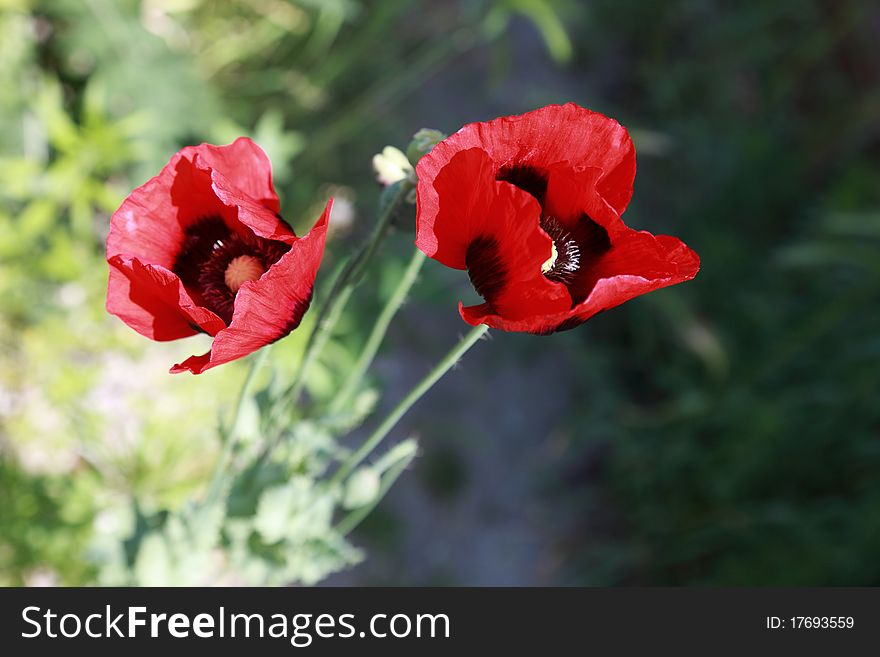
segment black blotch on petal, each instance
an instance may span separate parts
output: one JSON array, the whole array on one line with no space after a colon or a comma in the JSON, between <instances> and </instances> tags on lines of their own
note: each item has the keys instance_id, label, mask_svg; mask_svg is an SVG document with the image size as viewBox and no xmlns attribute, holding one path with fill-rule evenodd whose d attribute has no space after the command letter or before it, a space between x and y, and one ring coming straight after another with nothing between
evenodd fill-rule
<instances>
[{"instance_id":1,"label":"black blotch on petal","mask_svg":"<svg viewBox=\"0 0 880 657\"><path fill-rule=\"evenodd\" d=\"M483 235L474 239L468 247L465 259L469 277L477 293L489 303L505 287L507 276L507 272L503 262L497 242L494 238Z\"/></svg>"},{"instance_id":2,"label":"black blotch on petal","mask_svg":"<svg viewBox=\"0 0 880 657\"><path fill-rule=\"evenodd\" d=\"M583 214L577 223L577 227L573 232L573 236L577 243L582 257L587 265L591 259L599 257L611 248L611 243L607 230L590 218L587 214Z\"/></svg>"},{"instance_id":3,"label":"black blotch on petal","mask_svg":"<svg viewBox=\"0 0 880 657\"><path fill-rule=\"evenodd\" d=\"M583 214L575 225L572 231L572 236L577 242L580 252L580 269L568 287L572 297L573 306L582 303L589 295L595 284L595 277L592 273L592 266L607 252L612 248L611 240L606 229L594 221L588 215Z\"/></svg>"},{"instance_id":4,"label":"black blotch on petal","mask_svg":"<svg viewBox=\"0 0 880 657\"><path fill-rule=\"evenodd\" d=\"M533 196L540 204L543 204L547 191L548 181L547 175L541 170L535 167L524 165L515 164L505 166L501 168L496 176L496 180L508 182L509 183Z\"/></svg>"}]
</instances>

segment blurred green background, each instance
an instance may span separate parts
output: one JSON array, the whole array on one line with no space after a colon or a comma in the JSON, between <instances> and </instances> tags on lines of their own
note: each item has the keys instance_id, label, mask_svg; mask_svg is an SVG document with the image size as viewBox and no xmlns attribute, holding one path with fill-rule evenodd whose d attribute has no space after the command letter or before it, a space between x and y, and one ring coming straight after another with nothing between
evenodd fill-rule
<instances>
[{"instance_id":1,"label":"blurred green background","mask_svg":"<svg viewBox=\"0 0 880 657\"><path fill-rule=\"evenodd\" d=\"M331 584L773 584L880 585L880 197L880 7L856 0L778 0L759 3L689 0L652 3L629 0L0 0L0 584L91 584L98 568L91 545L116 522L109 510L135 495L145 506L174 506L204 485L216 446L216 419L231 403L244 371L235 363L197 377L166 375L169 365L204 348L204 342L151 344L102 311L107 271L101 252L109 216L128 192L154 174L181 145L250 135L270 153L285 215L299 230L310 225L327 195L339 198L326 272L370 228L378 191L369 159L387 143L403 147L420 126L452 131L465 123L570 100L615 117L632 131L640 163L628 225L681 237L702 256L703 269L695 281L633 301L571 332L548 337L499 334L480 346L408 416L396 434L419 434L422 455L353 538L369 557L357 567L329 578ZM454 301L470 294L466 277L429 262L415 296L398 318L374 374L392 405L464 331ZM342 359L397 278L412 240L411 210L357 295L354 312L335 341ZM296 332L273 355L293 359L303 342Z\"/></svg>"}]
</instances>

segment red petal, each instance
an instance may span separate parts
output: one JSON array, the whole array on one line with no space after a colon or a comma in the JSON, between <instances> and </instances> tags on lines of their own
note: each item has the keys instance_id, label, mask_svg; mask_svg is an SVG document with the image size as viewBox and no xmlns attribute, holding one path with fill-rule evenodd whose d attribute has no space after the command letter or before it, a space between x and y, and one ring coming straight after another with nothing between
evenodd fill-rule
<instances>
[{"instance_id":1,"label":"red petal","mask_svg":"<svg viewBox=\"0 0 880 657\"><path fill-rule=\"evenodd\" d=\"M597 192L596 181L601 171L593 169L574 170L563 164L549 168L548 173L548 185L543 209L545 217L552 217L572 233L576 232L584 214L604 229L611 235L628 230L617 211Z\"/></svg>"},{"instance_id":2,"label":"red petal","mask_svg":"<svg viewBox=\"0 0 880 657\"><path fill-rule=\"evenodd\" d=\"M596 284L603 279L611 279L623 276L637 277L649 282L666 280L672 278L691 277L696 273L699 263L695 253L689 249L679 239L669 236L654 236L650 232L630 230L625 234L617 239L609 250L594 261L585 263L581 274L572 286L589 295Z\"/></svg>"},{"instance_id":3,"label":"red petal","mask_svg":"<svg viewBox=\"0 0 880 657\"><path fill-rule=\"evenodd\" d=\"M270 164L262 150L250 140L240 138L230 145L218 147L206 144L185 148L175 155L157 176L132 192L113 215L107 242L107 258L122 254L171 269L183 239L183 229L192 222L208 216L221 216L234 231L246 231L243 223L262 236L288 241L293 231L277 216L278 200L272 188Z\"/></svg>"},{"instance_id":4,"label":"red petal","mask_svg":"<svg viewBox=\"0 0 880 657\"><path fill-rule=\"evenodd\" d=\"M332 205L332 198L313 228L304 238L294 240L291 249L258 280L244 283L235 298L234 312L231 324L216 335L210 353L192 357L172 368L171 373L187 371L198 374L210 368L242 357L285 336L298 326L310 302L314 281L322 258L329 216Z\"/></svg>"},{"instance_id":5,"label":"red petal","mask_svg":"<svg viewBox=\"0 0 880 657\"><path fill-rule=\"evenodd\" d=\"M539 226L540 208L534 198L506 183L497 183L498 189L486 216L492 219L484 222L482 235L491 239L498 265L504 270L498 274L499 283L490 295L485 296L485 304L463 309L463 315L474 319L482 313L500 315L512 321L562 312L571 307L571 298L565 284L549 280L542 272L541 266L552 254L552 240ZM475 283L476 268L469 262L469 274Z\"/></svg>"},{"instance_id":6,"label":"red petal","mask_svg":"<svg viewBox=\"0 0 880 657\"><path fill-rule=\"evenodd\" d=\"M632 186L636 168L635 151L627 130L616 121L603 115L570 103L563 105L551 105L519 116L503 117L487 122L469 124L439 144L418 162L417 169L419 184L419 198L426 221L430 222L436 202L432 184L439 171L460 151L476 147L483 149L494 163L496 173L501 167L513 164L547 169L563 162L571 169L595 168L602 171L595 185L600 195L621 215L632 197ZM463 179L462 184L471 184Z\"/></svg>"},{"instance_id":7,"label":"red petal","mask_svg":"<svg viewBox=\"0 0 880 657\"><path fill-rule=\"evenodd\" d=\"M210 181L206 180L208 186L195 184L192 179L194 174L191 162L178 152L159 174L131 193L112 216L106 246L107 260L119 255L138 258L144 262L159 265L168 269L172 268L183 239L183 232L180 219L179 203L175 203L173 188L189 188L198 198L193 199L193 204L205 206L213 204L206 214L214 213L219 214L223 206L210 190ZM178 178L187 178L182 186Z\"/></svg>"},{"instance_id":8,"label":"red petal","mask_svg":"<svg viewBox=\"0 0 880 657\"><path fill-rule=\"evenodd\" d=\"M108 312L121 318L125 323L144 336L159 341L172 340L197 334L198 329L213 335L225 327L224 322L212 312L195 304L176 275L161 266L142 263L139 259L116 256L110 259L110 275L106 305Z\"/></svg>"},{"instance_id":9,"label":"red petal","mask_svg":"<svg viewBox=\"0 0 880 657\"><path fill-rule=\"evenodd\" d=\"M216 146L208 144L188 148L183 151L188 158L196 162L197 166L218 172L227 179L234 181L236 189L275 213L279 211L279 201L272 182L271 162L261 147L246 137L240 137L227 146Z\"/></svg>"},{"instance_id":10,"label":"red petal","mask_svg":"<svg viewBox=\"0 0 880 657\"><path fill-rule=\"evenodd\" d=\"M254 233L263 238L281 241L291 245L296 238L294 232L286 222L282 220L277 212L271 210L238 188L238 179L233 182L218 170L210 170L212 188L218 199L222 201L225 205L237 211L236 220L249 228Z\"/></svg>"},{"instance_id":11,"label":"red petal","mask_svg":"<svg viewBox=\"0 0 880 657\"><path fill-rule=\"evenodd\" d=\"M598 313L612 308L643 294L693 279L699 271L700 263L698 255L677 238L664 235L655 236L645 231L628 230L627 234L617 239L610 249L593 263L587 263L583 274L573 285L572 295L576 298L587 296L564 317L551 318L557 324L556 331L576 327Z\"/></svg>"},{"instance_id":12,"label":"red petal","mask_svg":"<svg viewBox=\"0 0 880 657\"><path fill-rule=\"evenodd\" d=\"M420 182L417 189L419 210L417 214L416 246L430 257L451 268L466 269L466 258L467 250L473 239L481 235L487 222L492 217L487 213L496 190L495 175L495 166L483 149L473 148L455 154L433 179L429 194L427 187Z\"/></svg>"}]
</instances>

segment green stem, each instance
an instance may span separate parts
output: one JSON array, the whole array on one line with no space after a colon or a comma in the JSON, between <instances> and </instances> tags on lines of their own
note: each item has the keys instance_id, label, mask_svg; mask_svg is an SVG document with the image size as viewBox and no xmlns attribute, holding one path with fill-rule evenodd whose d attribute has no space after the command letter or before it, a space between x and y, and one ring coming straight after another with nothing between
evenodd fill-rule
<instances>
[{"instance_id":1,"label":"green stem","mask_svg":"<svg viewBox=\"0 0 880 657\"><path fill-rule=\"evenodd\" d=\"M265 364L271 346L265 346L253 356L248 370L239 392L231 419L226 427L221 427L221 433L224 442L208 489L206 499L209 503L215 500L220 491L221 484L236 444L238 436L241 413L257 371Z\"/></svg>"},{"instance_id":2,"label":"green stem","mask_svg":"<svg viewBox=\"0 0 880 657\"><path fill-rule=\"evenodd\" d=\"M301 393L305 383L308 370L320 354L340 317L343 309L360 279L366 266L372 258L387 233L397 209L412 189L412 182L404 181L381 214L369 238L360 248L355 256L347 263L318 309L316 322L307 342L304 355L293 381L280 397L281 404L287 402L295 404Z\"/></svg>"},{"instance_id":3,"label":"green stem","mask_svg":"<svg viewBox=\"0 0 880 657\"><path fill-rule=\"evenodd\" d=\"M441 378L448 372L469 349L489 330L487 325L478 325L470 330L459 342L407 395L391 412L356 451L341 465L330 481L330 488L341 483L381 442L415 403Z\"/></svg>"},{"instance_id":4,"label":"green stem","mask_svg":"<svg viewBox=\"0 0 880 657\"><path fill-rule=\"evenodd\" d=\"M356 363L351 371L342 387L331 402L329 408L332 413L341 411L351 400L361 383L366 373L373 361L383 341L392 320L405 301L418 276L426 257L420 250L416 249L404 273L377 319Z\"/></svg>"},{"instance_id":5,"label":"green stem","mask_svg":"<svg viewBox=\"0 0 880 657\"><path fill-rule=\"evenodd\" d=\"M382 478L379 490L375 498L365 506L355 509L350 512L337 524L336 529L340 535L345 536L360 524L375 508L381 501L395 482L416 456L415 451L406 457L396 463L386 472Z\"/></svg>"}]
</instances>

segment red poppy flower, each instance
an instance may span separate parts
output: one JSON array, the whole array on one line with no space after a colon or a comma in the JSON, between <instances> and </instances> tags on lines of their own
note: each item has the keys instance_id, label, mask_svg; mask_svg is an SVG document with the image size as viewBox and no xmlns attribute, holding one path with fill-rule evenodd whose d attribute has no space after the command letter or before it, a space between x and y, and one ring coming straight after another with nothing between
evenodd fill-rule
<instances>
[{"instance_id":1,"label":"red poppy flower","mask_svg":"<svg viewBox=\"0 0 880 657\"><path fill-rule=\"evenodd\" d=\"M195 374L244 356L284 336L297 327L310 303L314 281L321 261L332 199L311 231L300 239L280 216L278 199L272 184L270 162L259 146L244 137L227 146L203 145L185 148L174 156L158 175L131 193L112 216L106 251L110 269L106 309L144 336L159 341L173 340L204 332L214 337L210 352L190 358L170 369L174 373L188 370Z\"/></svg>"},{"instance_id":2,"label":"red poppy flower","mask_svg":"<svg viewBox=\"0 0 880 657\"><path fill-rule=\"evenodd\" d=\"M636 167L634 147L625 128L612 119L573 104L550 106L521 115L468 125L437 145L418 162L417 248L448 267L465 270L484 303L468 307L458 304L462 318L472 325L485 324L497 329L544 334L577 326L594 315L647 292L694 278L699 268L699 257L677 238L629 229L620 218L631 197Z\"/></svg>"}]
</instances>

